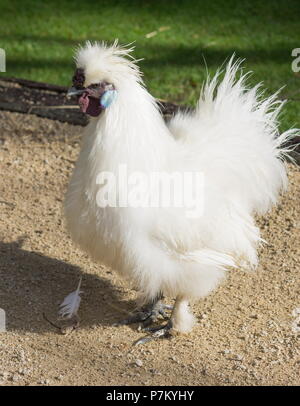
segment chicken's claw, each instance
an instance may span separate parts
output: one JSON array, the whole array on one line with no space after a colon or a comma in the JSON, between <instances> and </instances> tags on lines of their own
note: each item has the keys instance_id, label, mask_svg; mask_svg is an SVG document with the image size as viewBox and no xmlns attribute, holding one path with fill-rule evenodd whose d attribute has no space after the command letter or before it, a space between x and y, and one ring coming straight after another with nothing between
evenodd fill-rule
<instances>
[{"instance_id":1,"label":"chicken's claw","mask_svg":"<svg viewBox=\"0 0 300 406\"><path fill-rule=\"evenodd\" d=\"M144 329L144 331L152 332L153 334L142 338L138 340L134 343L134 345L138 345L147 343L147 342L162 338L169 338L172 336L171 331L173 327L172 322L173 321L169 320L166 325L154 327L149 327Z\"/></svg>"},{"instance_id":2,"label":"chicken's claw","mask_svg":"<svg viewBox=\"0 0 300 406\"><path fill-rule=\"evenodd\" d=\"M126 325L137 323L141 323L142 325L139 329L143 329L158 321L158 320L162 318L167 320L169 316L166 312L166 310L172 310L174 306L164 304L160 300L156 302L145 306L141 310L131 314L129 317L114 324L113 326L117 326Z\"/></svg>"}]
</instances>

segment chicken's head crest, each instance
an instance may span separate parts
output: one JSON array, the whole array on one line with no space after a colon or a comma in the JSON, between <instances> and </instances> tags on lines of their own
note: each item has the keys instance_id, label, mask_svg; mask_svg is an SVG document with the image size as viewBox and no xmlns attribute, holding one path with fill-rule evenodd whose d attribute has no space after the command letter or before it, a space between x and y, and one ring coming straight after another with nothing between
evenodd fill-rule
<instances>
[{"instance_id":1,"label":"chicken's head crest","mask_svg":"<svg viewBox=\"0 0 300 406\"><path fill-rule=\"evenodd\" d=\"M91 116L95 117L99 116L101 112L109 107L117 97L118 90L119 86L132 80L141 81L140 72L134 60L128 58L133 48L120 47L116 40L113 45L109 46L104 43L95 43L87 42L84 46L79 48L75 56L77 68L73 76L72 82L73 86L68 90L68 96L77 95L78 101L81 111Z\"/></svg>"}]
</instances>

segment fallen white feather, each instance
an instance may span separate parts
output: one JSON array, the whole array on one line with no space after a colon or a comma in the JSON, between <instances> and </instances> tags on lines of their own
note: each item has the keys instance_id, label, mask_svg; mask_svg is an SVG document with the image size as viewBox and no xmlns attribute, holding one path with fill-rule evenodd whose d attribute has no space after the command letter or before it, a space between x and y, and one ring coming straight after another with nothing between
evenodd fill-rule
<instances>
[{"instance_id":1,"label":"fallen white feather","mask_svg":"<svg viewBox=\"0 0 300 406\"><path fill-rule=\"evenodd\" d=\"M59 312L59 316L66 319L69 319L77 315L78 310L80 305L81 299L80 294L83 292L80 290L82 278L81 276L78 286L76 290L72 292L67 296L65 298L63 302L61 303Z\"/></svg>"}]
</instances>

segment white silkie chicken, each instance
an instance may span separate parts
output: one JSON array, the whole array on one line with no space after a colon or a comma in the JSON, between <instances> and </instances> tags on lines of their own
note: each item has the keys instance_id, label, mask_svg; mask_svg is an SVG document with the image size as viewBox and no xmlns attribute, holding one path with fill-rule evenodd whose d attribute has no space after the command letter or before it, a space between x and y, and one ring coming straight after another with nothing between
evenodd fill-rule
<instances>
[{"instance_id":1,"label":"white silkie chicken","mask_svg":"<svg viewBox=\"0 0 300 406\"><path fill-rule=\"evenodd\" d=\"M262 240L253 218L254 213L264 214L277 202L280 191L287 186L286 170L282 158L288 151L283 145L298 132L293 129L279 135L277 118L283 104L275 95L263 100L259 92L259 85L249 90L245 83L246 75L238 75L240 62L229 61L222 81L219 73L204 85L196 109L192 112L178 113L166 125L155 100L145 89L138 66L130 54L132 49L121 47L116 42L111 46L101 43L87 43L76 52L76 69L70 94L77 94L80 108L92 117L84 132L80 154L67 191L65 209L68 228L73 240L94 259L117 271L132 282L139 292L142 299L141 309L130 316L123 324L141 321L149 325L159 313L164 315L163 295L176 298L168 324L151 329L154 338L167 336L171 328L181 333L190 331L194 323L194 318L189 309L189 301L207 296L222 280L228 267L257 266L257 248ZM191 204L185 199L180 200L182 204L147 204L161 192L163 182L153 189L147 181L154 174L198 174L202 176L197 185L187 180L183 187L190 195L196 194L201 201L195 212L191 214ZM110 204L102 204L105 193L117 199L108 199ZM124 204L124 197L131 193L135 198ZM139 182L142 187L139 193L131 188ZM135 204L141 194L144 204Z\"/></svg>"}]
</instances>

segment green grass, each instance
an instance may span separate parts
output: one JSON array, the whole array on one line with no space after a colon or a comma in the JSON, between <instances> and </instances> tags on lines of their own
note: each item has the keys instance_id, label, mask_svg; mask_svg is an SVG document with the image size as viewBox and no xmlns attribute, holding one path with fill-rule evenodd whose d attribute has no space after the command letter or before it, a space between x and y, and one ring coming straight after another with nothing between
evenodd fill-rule
<instances>
[{"instance_id":1,"label":"green grass","mask_svg":"<svg viewBox=\"0 0 300 406\"><path fill-rule=\"evenodd\" d=\"M145 58L140 64L143 71L145 81L152 94L157 97L185 104L194 104L198 96L201 85L206 75L205 60L212 74L234 51L238 57L246 58L245 68L254 72L250 82L263 81L269 93L285 85L284 96L300 91L300 74L295 74L291 68L292 59L291 52L293 48L300 48L300 0L197 0L144 0L96 0L68 1L64 0L43 2L31 0L0 0L0 47L6 49L7 61L7 72L0 75L13 76L59 84L69 85L73 70L72 56L75 46L87 39L113 41L116 37L123 43L136 42L135 58ZM283 116L283 127L294 125L300 126L300 101L289 101ZM151 38L146 38L146 34L161 27L170 27Z\"/></svg>"}]
</instances>

